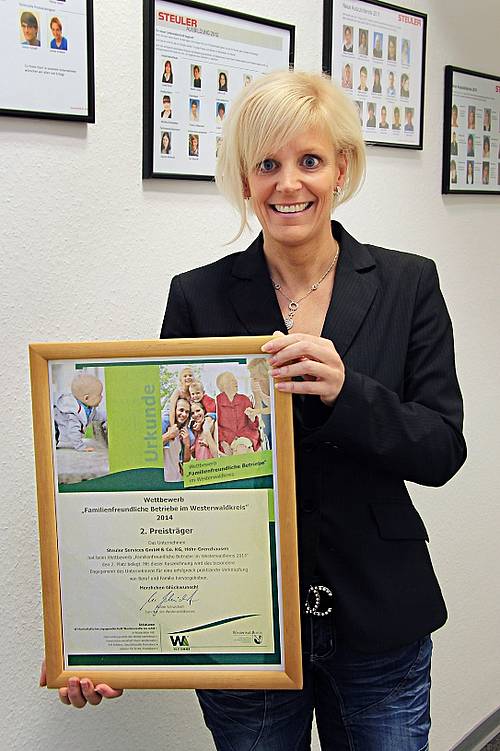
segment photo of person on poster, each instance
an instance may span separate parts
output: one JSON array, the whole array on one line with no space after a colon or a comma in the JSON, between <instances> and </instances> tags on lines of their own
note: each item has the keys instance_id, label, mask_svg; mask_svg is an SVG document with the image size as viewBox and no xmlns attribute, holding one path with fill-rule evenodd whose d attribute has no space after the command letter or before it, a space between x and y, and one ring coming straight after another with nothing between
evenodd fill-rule
<instances>
[{"instance_id":1,"label":"photo of person on poster","mask_svg":"<svg viewBox=\"0 0 500 751\"><path fill-rule=\"evenodd\" d=\"M37 16L33 12L27 11L21 12L20 22L22 38L25 40L20 43L24 46L40 47L41 43L38 37L39 25Z\"/></svg>"},{"instance_id":2,"label":"photo of person on poster","mask_svg":"<svg viewBox=\"0 0 500 751\"><path fill-rule=\"evenodd\" d=\"M201 67L197 64L191 65L192 78L192 82L191 84L193 88L200 88L200 90L202 86L201 71Z\"/></svg>"},{"instance_id":3,"label":"photo of person on poster","mask_svg":"<svg viewBox=\"0 0 500 751\"><path fill-rule=\"evenodd\" d=\"M474 184L474 161L467 160L466 177L466 184Z\"/></svg>"},{"instance_id":4,"label":"photo of person on poster","mask_svg":"<svg viewBox=\"0 0 500 751\"><path fill-rule=\"evenodd\" d=\"M393 71L389 71L388 78L388 82L387 95L391 97L395 97L396 95L395 79L395 75Z\"/></svg>"},{"instance_id":5,"label":"photo of person on poster","mask_svg":"<svg viewBox=\"0 0 500 751\"><path fill-rule=\"evenodd\" d=\"M484 162L482 166L482 184L484 185L488 185L489 183L489 166L490 168L489 162Z\"/></svg>"},{"instance_id":6,"label":"photo of person on poster","mask_svg":"<svg viewBox=\"0 0 500 751\"><path fill-rule=\"evenodd\" d=\"M361 66L359 73L359 76L360 82L358 87L358 91L363 92L368 92L367 81L368 74L367 69L365 66Z\"/></svg>"},{"instance_id":7,"label":"photo of person on poster","mask_svg":"<svg viewBox=\"0 0 500 751\"><path fill-rule=\"evenodd\" d=\"M162 78L162 83L169 84L173 84L174 80L171 60L167 59L164 63L164 68Z\"/></svg>"},{"instance_id":8,"label":"photo of person on poster","mask_svg":"<svg viewBox=\"0 0 500 751\"><path fill-rule=\"evenodd\" d=\"M488 136L484 136L483 139L483 160L489 160L490 158L490 137Z\"/></svg>"},{"instance_id":9,"label":"photo of person on poster","mask_svg":"<svg viewBox=\"0 0 500 751\"><path fill-rule=\"evenodd\" d=\"M380 32L374 32L373 56L374 57L380 59L383 57L383 34Z\"/></svg>"},{"instance_id":10,"label":"photo of person on poster","mask_svg":"<svg viewBox=\"0 0 500 751\"><path fill-rule=\"evenodd\" d=\"M451 160L450 165L450 183L453 184L457 184L457 165L455 160Z\"/></svg>"},{"instance_id":11,"label":"photo of person on poster","mask_svg":"<svg viewBox=\"0 0 500 751\"><path fill-rule=\"evenodd\" d=\"M216 105L216 121L218 125L222 125L223 122L225 117L226 111L226 104L223 102L217 102Z\"/></svg>"},{"instance_id":12,"label":"photo of person on poster","mask_svg":"<svg viewBox=\"0 0 500 751\"><path fill-rule=\"evenodd\" d=\"M401 73L400 90L400 96L403 98L409 98L410 94L409 87L409 76L405 73Z\"/></svg>"},{"instance_id":13,"label":"photo of person on poster","mask_svg":"<svg viewBox=\"0 0 500 751\"><path fill-rule=\"evenodd\" d=\"M219 72L218 81L218 91L223 92L227 92L228 90L228 79L227 74L224 70Z\"/></svg>"},{"instance_id":14,"label":"photo of person on poster","mask_svg":"<svg viewBox=\"0 0 500 751\"><path fill-rule=\"evenodd\" d=\"M457 132L453 131L452 136L450 148L450 152L451 156L458 156L458 144L457 140L456 133Z\"/></svg>"},{"instance_id":15,"label":"photo of person on poster","mask_svg":"<svg viewBox=\"0 0 500 751\"><path fill-rule=\"evenodd\" d=\"M195 133L188 133L188 153L190 157L199 157L199 135Z\"/></svg>"},{"instance_id":16,"label":"photo of person on poster","mask_svg":"<svg viewBox=\"0 0 500 751\"><path fill-rule=\"evenodd\" d=\"M401 60L402 64L407 66L410 65L410 41L407 39L403 39L401 47Z\"/></svg>"},{"instance_id":17,"label":"photo of person on poster","mask_svg":"<svg viewBox=\"0 0 500 751\"><path fill-rule=\"evenodd\" d=\"M191 446L196 438L189 427L189 422L191 414L191 406L188 400L181 398L176 401L175 420L171 425L169 412L165 409L162 414L162 435L164 466L164 478L166 482L181 482L183 477L183 464L191 459Z\"/></svg>"},{"instance_id":18,"label":"photo of person on poster","mask_svg":"<svg viewBox=\"0 0 500 751\"><path fill-rule=\"evenodd\" d=\"M381 94L382 92L381 79L381 69L379 68L374 68L373 75L374 73L374 78L373 82L372 91L374 93Z\"/></svg>"},{"instance_id":19,"label":"photo of person on poster","mask_svg":"<svg viewBox=\"0 0 500 751\"><path fill-rule=\"evenodd\" d=\"M364 29L359 29L358 40L359 38L358 49L358 54L364 56L368 55L368 30Z\"/></svg>"},{"instance_id":20,"label":"photo of person on poster","mask_svg":"<svg viewBox=\"0 0 500 751\"><path fill-rule=\"evenodd\" d=\"M390 35L388 38L388 61L395 62L397 58L397 37Z\"/></svg>"},{"instance_id":21,"label":"photo of person on poster","mask_svg":"<svg viewBox=\"0 0 500 751\"><path fill-rule=\"evenodd\" d=\"M163 106L163 110L161 112L161 119L172 119L171 98L169 95L164 95L162 99Z\"/></svg>"},{"instance_id":22,"label":"photo of person on poster","mask_svg":"<svg viewBox=\"0 0 500 751\"><path fill-rule=\"evenodd\" d=\"M414 126L413 121L414 109L406 107L405 110L405 119L404 132L414 132Z\"/></svg>"},{"instance_id":23,"label":"photo of person on poster","mask_svg":"<svg viewBox=\"0 0 500 751\"><path fill-rule=\"evenodd\" d=\"M459 127L458 118L458 108L456 104L453 104L451 111L451 127L454 128Z\"/></svg>"},{"instance_id":24,"label":"photo of person on poster","mask_svg":"<svg viewBox=\"0 0 500 751\"><path fill-rule=\"evenodd\" d=\"M393 117L392 130L401 130L401 116L400 109L397 105L396 107L395 105L393 113Z\"/></svg>"},{"instance_id":25,"label":"photo of person on poster","mask_svg":"<svg viewBox=\"0 0 500 751\"><path fill-rule=\"evenodd\" d=\"M50 41L50 48L63 51L67 51L68 47L67 39L62 35L62 24L58 17L52 17L50 21L50 28L54 38Z\"/></svg>"},{"instance_id":26,"label":"photo of person on poster","mask_svg":"<svg viewBox=\"0 0 500 751\"><path fill-rule=\"evenodd\" d=\"M343 29L343 52L349 53L353 53L353 31L352 26L345 25Z\"/></svg>"},{"instance_id":27,"label":"photo of person on poster","mask_svg":"<svg viewBox=\"0 0 500 751\"><path fill-rule=\"evenodd\" d=\"M367 106L368 116L366 123L366 127L375 128L377 123L376 122L376 105L370 101Z\"/></svg>"},{"instance_id":28,"label":"photo of person on poster","mask_svg":"<svg viewBox=\"0 0 500 751\"><path fill-rule=\"evenodd\" d=\"M387 121L387 110L385 105L382 105L380 113L380 117L379 128L384 129L388 129L389 125Z\"/></svg>"},{"instance_id":29,"label":"photo of person on poster","mask_svg":"<svg viewBox=\"0 0 500 751\"><path fill-rule=\"evenodd\" d=\"M472 158L475 154L474 145L474 136L473 134L469 134L467 140L467 155L468 157L472 156Z\"/></svg>"},{"instance_id":30,"label":"photo of person on poster","mask_svg":"<svg viewBox=\"0 0 500 751\"><path fill-rule=\"evenodd\" d=\"M191 122L199 122L199 114L200 100L196 99L190 98L189 103L189 117Z\"/></svg>"},{"instance_id":31,"label":"photo of person on poster","mask_svg":"<svg viewBox=\"0 0 500 751\"><path fill-rule=\"evenodd\" d=\"M342 75L342 80L341 84L343 88L352 90L353 85L352 78L352 72L351 65L348 63L344 65Z\"/></svg>"},{"instance_id":32,"label":"photo of person on poster","mask_svg":"<svg viewBox=\"0 0 500 751\"><path fill-rule=\"evenodd\" d=\"M166 155L170 154L171 150L171 133L167 131L162 131L161 136L160 151L162 155Z\"/></svg>"},{"instance_id":33,"label":"photo of person on poster","mask_svg":"<svg viewBox=\"0 0 500 751\"><path fill-rule=\"evenodd\" d=\"M469 107L468 105L468 111L467 128L470 130L475 130L476 124L475 118L476 114L476 110L475 106L470 105Z\"/></svg>"},{"instance_id":34,"label":"photo of person on poster","mask_svg":"<svg viewBox=\"0 0 500 751\"><path fill-rule=\"evenodd\" d=\"M491 131L491 110L490 108L486 108L484 109L483 118L483 130L489 132Z\"/></svg>"}]
</instances>

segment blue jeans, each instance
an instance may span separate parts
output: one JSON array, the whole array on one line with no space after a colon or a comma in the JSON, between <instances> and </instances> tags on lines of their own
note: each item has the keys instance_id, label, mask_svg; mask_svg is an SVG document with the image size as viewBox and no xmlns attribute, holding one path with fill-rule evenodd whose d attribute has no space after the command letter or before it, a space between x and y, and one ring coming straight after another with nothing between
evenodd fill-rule
<instances>
[{"instance_id":1,"label":"blue jeans","mask_svg":"<svg viewBox=\"0 0 500 751\"><path fill-rule=\"evenodd\" d=\"M315 712L322 751L427 751L430 726L430 667L432 644L429 636L402 648L375 655L360 653L336 643L332 620L328 617L305 616L303 630L303 652L304 688L299 691L229 691L205 690L197 692L206 724L212 733L218 751L306 751L310 749L312 717Z\"/></svg>"}]
</instances>

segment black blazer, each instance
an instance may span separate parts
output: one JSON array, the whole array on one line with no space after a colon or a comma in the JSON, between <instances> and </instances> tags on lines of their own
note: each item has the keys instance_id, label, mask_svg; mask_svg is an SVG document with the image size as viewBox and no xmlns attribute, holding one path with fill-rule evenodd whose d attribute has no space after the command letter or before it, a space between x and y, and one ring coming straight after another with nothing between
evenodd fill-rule
<instances>
[{"instance_id":1,"label":"black blazer","mask_svg":"<svg viewBox=\"0 0 500 751\"><path fill-rule=\"evenodd\" d=\"M428 553L426 529L409 496L404 480L432 486L442 485L459 469L467 455L462 430L462 401L455 371L452 327L439 287L435 264L429 259L359 243L334 221L331 229L341 248L332 297L321 334L333 342L346 367L345 383L333 409L325 407L317 397L297 398L294 406L300 565L302 598L310 583L324 583L334 591L336 634L354 648L366 652L384 651L408 644L441 626L446 621L446 610ZM247 250L173 278L161 333L164 338L269 334L276 330L286 331L265 261L260 235Z\"/></svg>"}]
</instances>

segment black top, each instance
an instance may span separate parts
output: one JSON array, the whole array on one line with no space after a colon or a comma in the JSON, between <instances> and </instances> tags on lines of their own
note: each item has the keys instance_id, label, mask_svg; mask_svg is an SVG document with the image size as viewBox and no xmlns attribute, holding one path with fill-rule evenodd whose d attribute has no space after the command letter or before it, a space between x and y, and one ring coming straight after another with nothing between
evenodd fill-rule
<instances>
[{"instance_id":1,"label":"black top","mask_svg":"<svg viewBox=\"0 0 500 751\"><path fill-rule=\"evenodd\" d=\"M326 408L316 396L297 400L294 411L300 568L302 599L309 583L324 583L334 591L337 635L357 650L369 652L386 651L411 642L442 626L447 613L428 553L426 529L408 494L404 480L437 487L452 477L465 460L466 450L462 430L462 400L455 372L452 327L439 287L435 264L429 259L356 242L336 221L331 226L341 248L332 297L321 334L333 342L346 367L346 380L333 408ZM206 266L176 276L172 280L161 336L166 338L271 334L274 330L286 331L269 275L260 235L245 252L233 254Z\"/></svg>"}]
</instances>

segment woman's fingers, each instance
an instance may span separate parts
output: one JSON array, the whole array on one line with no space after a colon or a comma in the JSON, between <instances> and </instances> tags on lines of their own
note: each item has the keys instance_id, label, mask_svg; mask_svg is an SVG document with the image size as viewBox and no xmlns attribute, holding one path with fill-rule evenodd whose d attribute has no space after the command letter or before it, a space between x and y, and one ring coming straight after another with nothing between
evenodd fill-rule
<instances>
[{"instance_id":1,"label":"woman's fingers","mask_svg":"<svg viewBox=\"0 0 500 751\"><path fill-rule=\"evenodd\" d=\"M105 684L98 684L94 690L103 697L109 699L116 698L120 697L123 693L123 689L112 689L109 685Z\"/></svg>"},{"instance_id":2,"label":"woman's fingers","mask_svg":"<svg viewBox=\"0 0 500 751\"><path fill-rule=\"evenodd\" d=\"M46 662L44 658L42 661L40 675L39 682L39 686L41 687L46 686Z\"/></svg>"}]
</instances>

